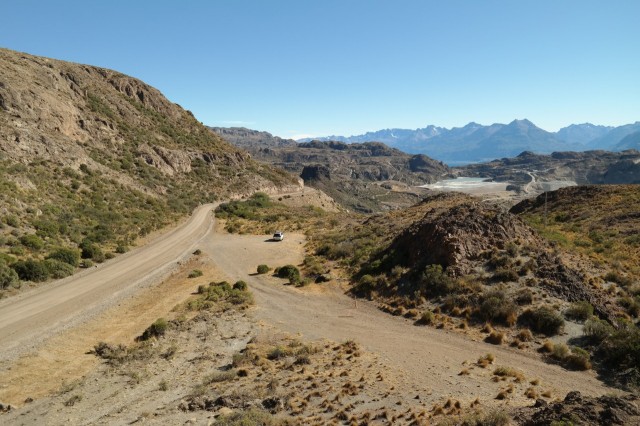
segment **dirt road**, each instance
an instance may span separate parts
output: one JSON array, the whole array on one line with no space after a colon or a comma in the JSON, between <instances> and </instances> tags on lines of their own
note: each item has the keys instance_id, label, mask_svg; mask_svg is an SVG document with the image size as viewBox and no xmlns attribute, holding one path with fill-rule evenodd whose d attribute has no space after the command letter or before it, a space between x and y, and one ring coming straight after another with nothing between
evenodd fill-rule
<instances>
[{"instance_id":1,"label":"dirt road","mask_svg":"<svg viewBox=\"0 0 640 426\"><path fill-rule=\"evenodd\" d=\"M174 230L139 248L133 250L102 265L60 281L42 286L36 289L5 300L0 301L0 361L7 361L32 350L40 343L54 333L79 323L112 305L143 286L154 284L184 257L212 227L211 212L213 205L208 204L199 207L186 222Z\"/></svg>"},{"instance_id":2,"label":"dirt road","mask_svg":"<svg viewBox=\"0 0 640 426\"><path fill-rule=\"evenodd\" d=\"M356 302L335 288L317 285L301 289L283 285L281 280L265 275L253 275L258 264L263 263L273 267L289 263L298 264L303 260L303 236L289 234L283 243L266 242L266 236L246 236L215 234L210 238L206 238L201 246L213 259L217 266L234 279L242 279L248 282L256 300L255 315L265 323L287 332L301 334L307 339L355 340L368 350L380 354L383 361L404 371L407 393L430 393L436 399L446 395L465 400L479 397L483 400L493 399L504 384L491 382L493 368L485 369L472 366L478 358L489 352L496 356L496 364L520 369L527 379L518 395L511 399L511 403L528 403L523 391L529 386L528 380L541 379L542 389L552 391L553 396L561 397L571 390L578 390L591 396L613 391L597 380L593 372L573 372L544 362L539 356L503 346L497 346L474 340L454 332L416 326L409 320L384 313L368 302ZM469 374L459 375L464 368L469 369Z\"/></svg>"}]
</instances>

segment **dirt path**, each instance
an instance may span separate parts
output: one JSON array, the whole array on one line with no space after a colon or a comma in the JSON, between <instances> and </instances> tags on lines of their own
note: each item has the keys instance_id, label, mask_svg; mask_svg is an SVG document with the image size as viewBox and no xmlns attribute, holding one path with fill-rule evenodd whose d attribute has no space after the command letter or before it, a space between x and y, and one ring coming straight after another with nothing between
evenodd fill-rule
<instances>
[{"instance_id":1,"label":"dirt path","mask_svg":"<svg viewBox=\"0 0 640 426\"><path fill-rule=\"evenodd\" d=\"M145 245L102 265L94 269L77 274L64 280L49 284L0 302L0 360L5 362L33 350L46 339L62 330L83 322L142 287L156 283L172 269L190 251L212 226L211 213L212 205L203 205L194 211L190 219L174 230Z\"/></svg>"},{"instance_id":2,"label":"dirt path","mask_svg":"<svg viewBox=\"0 0 640 426\"><path fill-rule=\"evenodd\" d=\"M472 340L454 332L414 326L409 320L383 313L370 303L350 299L335 287L315 285L302 289L283 285L281 280L265 275L252 275L258 264L263 263L273 267L289 263L298 264L303 260L303 236L288 234L282 243L265 242L266 236L239 236L218 233L203 240L202 248L227 275L248 281L255 296L257 307L254 314L262 321L290 333L299 333L308 339L326 338L337 341L354 340L362 344L367 350L380 354L382 360L405 371L407 393L430 393L436 401L444 395L464 400L493 400L506 383L491 382L491 368L485 369L472 366L480 356L492 352L496 357L495 365L514 367L524 373L526 378L509 401L514 404L531 404L524 395L529 380L537 378L541 380L540 393L549 389L554 397L563 397L568 391L577 390L589 395L599 395L613 391L597 380L593 372L572 372L555 365L547 364L536 355L509 348ZM465 368L469 370L469 375L458 375Z\"/></svg>"}]
</instances>

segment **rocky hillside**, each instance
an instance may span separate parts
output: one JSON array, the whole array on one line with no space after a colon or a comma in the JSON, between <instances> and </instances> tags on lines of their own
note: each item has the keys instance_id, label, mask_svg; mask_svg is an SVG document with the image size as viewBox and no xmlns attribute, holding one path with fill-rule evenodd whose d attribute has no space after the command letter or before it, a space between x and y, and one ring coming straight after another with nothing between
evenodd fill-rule
<instances>
[{"instance_id":1,"label":"rocky hillside","mask_svg":"<svg viewBox=\"0 0 640 426\"><path fill-rule=\"evenodd\" d=\"M230 128L216 127L207 127L212 131L235 146L239 147L248 151L254 152L265 147L296 147L297 141L290 139L283 139L266 132L237 127Z\"/></svg>"},{"instance_id":2,"label":"rocky hillside","mask_svg":"<svg viewBox=\"0 0 640 426\"><path fill-rule=\"evenodd\" d=\"M411 155L376 142L348 144L334 141L314 141L298 144L293 141L280 139L267 133L235 128L229 129L211 128L218 134L237 146L247 149L255 158L272 164L302 177L307 185L313 186L324 191L347 208L363 212L386 210L411 205L419 200L424 191L412 187L434 182L449 173L450 169L445 165L424 155Z\"/></svg>"},{"instance_id":3,"label":"rocky hillside","mask_svg":"<svg viewBox=\"0 0 640 426\"><path fill-rule=\"evenodd\" d=\"M541 181L572 181L580 185L589 184L611 184L640 183L640 152L636 150L628 150L621 152L597 151L575 152L555 152L549 155L542 155L527 151L512 158L504 158L485 163L470 164L456 169L463 176L472 176L490 177L499 181L509 181L523 186L531 182L533 173L535 179Z\"/></svg>"},{"instance_id":4,"label":"rocky hillside","mask_svg":"<svg viewBox=\"0 0 640 426\"><path fill-rule=\"evenodd\" d=\"M191 113L166 99L159 91L139 80L108 69L71 63L0 49L0 217L2 223L0 233L0 276L11 276L3 280L2 288L19 285L8 265L24 280L39 281L70 274L79 263L79 256L86 258L85 265L123 251L139 237L165 225L188 213L198 204L228 197L233 194L248 194L258 189L270 191L289 185L297 185L297 179L274 168L256 163L247 153L228 144L196 120Z\"/></svg>"}]
</instances>

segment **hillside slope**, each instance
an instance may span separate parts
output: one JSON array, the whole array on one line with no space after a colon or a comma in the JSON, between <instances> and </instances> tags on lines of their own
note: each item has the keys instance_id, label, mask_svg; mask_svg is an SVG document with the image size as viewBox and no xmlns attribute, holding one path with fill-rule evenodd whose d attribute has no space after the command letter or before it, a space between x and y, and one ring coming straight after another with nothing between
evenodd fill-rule
<instances>
[{"instance_id":1,"label":"hillside slope","mask_svg":"<svg viewBox=\"0 0 640 426\"><path fill-rule=\"evenodd\" d=\"M421 154L411 155L378 142L358 143L346 143L338 141L315 141L301 143L272 136L268 133L240 128L209 128L235 145L248 150L255 158L269 163L302 177L306 184L321 190L349 209L364 212L387 210L411 205L418 201L425 191L414 186L432 183L451 172L445 164Z\"/></svg>"},{"instance_id":2,"label":"hillside slope","mask_svg":"<svg viewBox=\"0 0 640 426\"><path fill-rule=\"evenodd\" d=\"M198 204L228 197L233 194L249 194L258 189L270 191L288 185L297 185L297 180L286 173L252 161L249 154L230 145L204 127L192 114L166 99L158 90L136 79L111 70L66 62L0 49L0 217L2 224L0 231L0 289L19 285L8 265L24 280L41 281L70 274L79 263L79 257L100 262L114 251L124 252L137 238L162 227L191 211Z\"/></svg>"}]
</instances>

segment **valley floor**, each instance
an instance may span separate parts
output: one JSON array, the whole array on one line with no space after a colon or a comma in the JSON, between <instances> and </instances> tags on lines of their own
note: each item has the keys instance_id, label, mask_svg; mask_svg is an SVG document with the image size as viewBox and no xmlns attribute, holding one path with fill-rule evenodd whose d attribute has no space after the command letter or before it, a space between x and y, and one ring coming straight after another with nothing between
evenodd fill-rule
<instances>
[{"instance_id":1,"label":"valley floor","mask_svg":"<svg viewBox=\"0 0 640 426\"><path fill-rule=\"evenodd\" d=\"M320 408L334 388L362 379L359 402L353 399L351 411L365 415L363 410L387 411L386 421L401 412L410 410L414 419L422 411L434 415L434 407L444 406L448 399L458 401L462 407L510 407L533 404L525 394L530 388L552 400L574 390L593 396L614 392L595 377L594 372L574 372L546 363L535 354L501 346L495 346L455 332L415 326L413 321L381 312L373 303L348 298L340 281L295 288L270 275L255 275L257 265L266 264L272 267L301 263L304 257L304 235L288 233L283 242L269 242L268 236L236 235L212 227L198 245L203 254L193 258L156 287L146 288L84 324L61 332L34 352L4 366L0 386L0 401L21 407L0 415L0 422L7 424L32 424L45 419L47 424L122 424L145 420L158 424L182 422L206 424L229 407L193 411L184 408L185 400L205 375L221 371L251 340L273 342L292 338L324 348L305 371L292 368L289 376L278 376L281 383L297 383L308 375L320 377L333 369L344 381L325 378L323 383L329 383L317 402L287 410L285 418L309 418L320 424L333 418L334 413ZM102 364L95 355L86 353L101 340L111 344L129 343L158 317L172 318L171 307L191 297L198 285L221 280L247 282L256 302L255 306L238 313L229 312L168 338L177 346L177 354L170 362L160 359L125 374ZM362 358L330 362L331 346L353 341L361 350ZM520 379L496 380L493 371L499 366L510 367L520 371ZM276 373L249 373L254 387L264 386ZM477 360L489 352L496 357L487 369L477 365ZM186 275L193 269L203 270L203 277L190 279ZM169 343L162 338L157 343L163 348ZM506 395L506 399L495 399L500 392ZM340 411L340 402L333 402L335 409Z\"/></svg>"}]
</instances>

